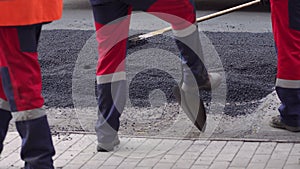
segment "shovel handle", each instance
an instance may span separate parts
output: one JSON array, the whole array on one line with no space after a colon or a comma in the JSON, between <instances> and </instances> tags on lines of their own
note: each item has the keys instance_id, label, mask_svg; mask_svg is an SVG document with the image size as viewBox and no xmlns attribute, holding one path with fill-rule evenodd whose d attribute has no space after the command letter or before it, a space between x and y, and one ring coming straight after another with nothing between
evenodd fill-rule
<instances>
[{"instance_id":1,"label":"shovel handle","mask_svg":"<svg viewBox=\"0 0 300 169\"><path fill-rule=\"evenodd\" d=\"M201 17L197 18L196 21L197 23L211 19L219 16L224 15L231 12L247 7L251 6L255 4L260 3L260 0L256 0L236 6L231 8L227 9L214 13ZM136 37L133 37L128 40L132 41L136 41L141 40L158 35L159 35L172 30L172 27L168 27L161 29L144 34L140 35Z\"/></svg>"}]
</instances>

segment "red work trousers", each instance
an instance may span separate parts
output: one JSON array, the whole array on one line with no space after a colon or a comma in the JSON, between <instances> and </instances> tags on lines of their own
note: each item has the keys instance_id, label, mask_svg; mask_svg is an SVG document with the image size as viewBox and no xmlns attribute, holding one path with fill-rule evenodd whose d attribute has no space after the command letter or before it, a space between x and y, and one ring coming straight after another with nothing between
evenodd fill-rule
<instances>
[{"instance_id":1,"label":"red work trousers","mask_svg":"<svg viewBox=\"0 0 300 169\"><path fill-rule=\"evenodd\" d=\"M28 110L32 110L43 107L44 100L41 94L42 86L41 73L40 66L38 62L38 58L37 49L38 41L41 30L41 24L34 25L25 26L7 27L0 27L0 96L0 109L9 110L7 111L15 112Z\"/></svg>"}]
</instances>

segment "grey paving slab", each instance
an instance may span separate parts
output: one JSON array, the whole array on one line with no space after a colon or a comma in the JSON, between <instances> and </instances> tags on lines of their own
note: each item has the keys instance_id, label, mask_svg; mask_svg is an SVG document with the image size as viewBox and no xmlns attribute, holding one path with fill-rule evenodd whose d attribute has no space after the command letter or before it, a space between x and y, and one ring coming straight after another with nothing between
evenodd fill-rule
<instances>
[{"instance_id":1,"label":"grey paving slab","mask_svg":"<svg viewBox=\"0 0 300 169\"><path fill-rule=\"evenodd\" d=\"M246 168L248 165L251 159L251 157L247 157L243 158L242 157L238 157L236 158L231 162L230 167L231 168Z\"/></svg>"},{"instance_id":2,"label":"grey paving slab","mask_svg":"<svg viewBox=\"0 0 300 169\"><path fill-rule=\"evenodd\" d=\"M56 148L57 155L54 158L54 163L56 167L61 167L64 169L96 169L100 168L107 169L137 169L141 168L145 169L149 168L160 169L224 169L274 169L278 168L283 169L296 169L300 168L300 157L299 153L300 143L294 143L269 142L251 141L252 142L231 140L223 141L214 141L161 139L141 138L120 137L121 141L121 145L112 152L102 153L96 152L96 136L87 134L71 134L67 135L54 135L53 138ZM20 141L15 132L9 132L5 143L6 149L1 156L0 163L0 169L12 169L22 167L25 163L19 158L20 146Z\"/></svg>"},{"instance_id":3,"label":"grey paving slab","mask_svg":"<svg viewBox=\"0 0 300 169\"><path fill-rule=\"evenodd\" d=\"M299 165L286 165L286 167L285 165L283 169L298 169L299 167Z\"/></svg>"},{"instance_id":4,"label":"grey paving slab","mask_svg":"<svg viewBox=\"0 0 300 169\"><path fill-rule=\"evenodd\" d=\"M217 161L213 162L211 166L210 165L209 169L217 169L224 168L228 168L228 167L230 164L230 162L225 161L219 162L221 161Z\"/></svg>"},{"instance_id":5,"label":"grey paving slab","mask_svg":"<svg viewBox=\"0 0 300 169\"><path fill-rule=\"evenodd\" d=\"M188 151L186 151L180 158L180 160L184 160L182 161L187 160L193 160L193 161L197 159L199 156L201 152L201 151L192 152Z\"/></svg>"},{"instance_id":6,"label":"grey paving slab","mask_svg":"<svg viewBox=\"0 0 300 169\"><path fill-rule=\"evenodd\" d=\"M9 133L6 138L4 142L4 148L0 156L0 169L2 166L9 167L7 168L22 166L23 164L19 162L18 162L20 158L20 152L21 140L18 136L18 133L14 132L10 133L12 134Z\"/></svg>"},{"instance_id":7,"label":"grey paving slab","mask_svg":"<svg viewBox=\"0 0 300 169\"><path fill-rule=\"evenodd\" d=\"M294 144L294 147L292 149L291 155L300 156L300 144Z\"/></svg>"},{"instance_id":8,"label":"grey paving slab","mask_svg":"<svg viewBox=\"0 0 300 169\"><path fill-rule=\"evenodd\" d=\"M268 161L266 167L267 168L278 169L282 169L284 167L286 160L287 159L278 160L280 159L271 159L269 160Z\"/></svg>"},{"instance_id":9,"label":"grey paving slab","mask_svg":"<svg viewBox=\"0 0 300 169\"><path fill-rule=\"evenodd\" d=\"M178 155L167 154L158 162L163 163L174 163L179 159L181 155L176 154Z\"/></svg>"},{"instance_id":10,"label":"grey paving slab","mask_svg":"<svg viewBox=\"0 0 300 169\"><path fill-rule=\"evenodd\" d=\"M276 143L274 142L269 142L271 143L267 142L263 142L262 144L261 142L258 148L255 153L256 154L267 154L267 155L272 153L275 147L276 147Z\"/></svg>"},{"instance_id":11,"label":"grey paving slab","mask_svg":"<svg viewBox=\"0 0 300 169\"><path fill-rule=\"evenodd\" d=\"M225 162L227 161L230 162L233 160L241 146L242 146L243 142L236 142L232 141L234 142L227 142L226 146L223 149L219 154L216 159L216 161Z\"/></svg>"},{"instance_id":12,"label":"grey paving slab","mask_svg":"<svg viewBox=\"0 0 300 169\"><path fill-rule=\"evenodd\" d=\"M215 158L214 156L201 156L196 160L195 164L198 165L211 165L213 162Z\"/></svg>"},{"instance_id":13,"label":"grey paving slab","mask_svg":"<svg viewBox=\"0 0 300 169\"><path fill-rule=\"evenodd\" d=\"M246 168L251 160L256 150L259 145L259 143L255 142L244 142L240 149L239 150L236 154L233 160L230 165L230 168Z\"/></svg>"},{"instance_id":14,"label":"grey paving slab","mask_svg":"<svg viewBox=\"0 0 300 169\"><path fill-rule=\"evenodd\" d=\"M286 162L286 165L295 165L300 163L300 159L299 156L293 155L290 154Z\"/></svg>"},{"instance_id":15,"label":"grey paving slab","mask_svg":"<svg viewBox=\"0 0 300 169\"><path fill-rule=\"evenodd\" d=\"M171 169L174 164L172 163L158 163L152 168L155 169Z\"/></svg>"},{"instance_id":16,"label":"grey paving slab","mask_svg":"<svg viewBox=\"0 0 300 169\"><path fill-rule=\"evenodd\" d=\"M118 169L122 169L135 168L138 162L123 162L116 168Z\"/></svg>"},{"instance_id":17,"label":"grey paving slab","mask_svg":"<svg viewBox=\"0 0 300 169\"><path fill-rule=\"evenodd\" d=\"M252 161L251 159L250 163L267 163L271 156L271 154L266 154L262 155L258 154L256 154L252 157Z\"/></svg>"},{"instance_id":18,"label":"grey paving slab","mask_svg":"<svg viewBox=\"0 0 300 169\"><path fill-rule=\"evenodd\" d=\"M201 169L199 168L204 169L208 169L210 167L207 165L194 165L190 168L193 169Z\"/></svg>"},{"instance_id":19,"label":"grey paving slab","mask_svg":"<svg viewBox=\"0 0 300 169\"><path fill-rule=\"evenodd\" d=\"M248 169L265 169L266 163L250 163L247 168Z\"/></svg>"},{"instance_id":20,"label":"grey paving slab","mask_svg":"<svg viewBox=\"0 0 300 169\"><path fill-rule=\"evenodd\" d=\"M210 157L215 157L213 158L217 157L217 155L221 152L223 148L226 144L228 142L224 141L212 141L207 147L204 151L201 156Z\"/></svg>"},{"instance_id":21,"label":"grey paving slab","mask_svg":"<svg viewBox=\"0 0 300 169\"><path fill-rule=\"evenodd\" d=\"M176 161L173 167L174 168L181 169L185 169L192 168L190 167L194 164L195 160L184 159L180 159Z\"/></svg>"}]
</instances>

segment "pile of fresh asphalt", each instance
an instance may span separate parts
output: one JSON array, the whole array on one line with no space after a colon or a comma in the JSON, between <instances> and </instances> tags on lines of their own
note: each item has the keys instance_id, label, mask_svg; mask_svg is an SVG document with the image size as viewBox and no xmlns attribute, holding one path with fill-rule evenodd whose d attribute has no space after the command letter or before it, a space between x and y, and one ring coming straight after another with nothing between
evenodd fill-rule
<instances>
[{"instance_id":1,"label":"pile of fresh asphalt","mask_svg":"<svg viewBox=\"0 0 300 169\"><path fill-rule=\"evenodd\" d=\"M239 116L251 113L257 106L258 101L273 91L276 69L276 54L274 46L273 38L271 33L242 33L204 32L215 48L221 60L225 73L227 90L226 103L224 113L231 116ZM94 31L74 30L47 30L42 33L39 46L39 61L41 65L43 82L43 95L45 98L45 103L46 107L51 109L74 108L72 96L72 78L76 61L80 52L88 39L93 35ZM153 90L158 89L164 93L166 98L166 103L175 103L175 99L171 91L172 87L177 84L175 79L166 72L156 68L151 69L145 69L139 72L134 76L129 85L129 98L134 107L150 107L149 95ZM160 35L147 39L147 43L133 44L129 44L128 51L129 55L139 50L157 48L171 52L175 55L178 55L178 50L173 40L170 36ZM172 120L172 116L178 115L167 113L159 124L163 129L163 125L168 125L167 121ZM73 129L80 130L80 126L75 127L69 125L62 128L54 125L52 130L71 130ZM126 125L129 123L123 121L122 124L126 126L126 129L135 128L137 124ZM209 94L205 94L206 101L209 102ZM61 114L61 116L71 116L66 114ZM137 122L140 119L130 119ZM73 125L80 125L78 122ZM159 114L164 112L157 111ZM151 121L149 124L151 128Z\"/></svg>"}]
</instances>

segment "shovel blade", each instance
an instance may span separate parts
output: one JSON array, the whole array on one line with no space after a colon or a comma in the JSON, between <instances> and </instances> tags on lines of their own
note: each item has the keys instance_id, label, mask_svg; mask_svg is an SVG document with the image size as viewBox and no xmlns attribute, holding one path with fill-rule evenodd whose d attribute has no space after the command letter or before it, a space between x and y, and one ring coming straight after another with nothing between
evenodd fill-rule
<instances>
[{"instance_id":1,"label":"shovel blade","mask_svg":"<svg viewBox=\"0 0 300 169\"><path fill-rule=\"evenodd\" d=\"M188 93L183 91L177 86L176 85L173 89L173 93L177 101L185 113L188 117L199 130L203 132L205 131L207 115L206 117L206 110L204 106L203 100L196 94L198 93Z\"/></svg>"}]
</instances>

